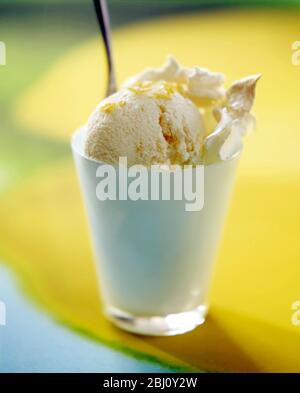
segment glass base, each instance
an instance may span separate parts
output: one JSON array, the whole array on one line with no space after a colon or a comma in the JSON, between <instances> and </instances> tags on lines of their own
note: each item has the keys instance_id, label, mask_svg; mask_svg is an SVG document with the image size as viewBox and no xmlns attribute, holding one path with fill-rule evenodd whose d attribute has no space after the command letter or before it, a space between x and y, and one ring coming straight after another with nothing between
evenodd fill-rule
<instances>
[{"instance_id":1,"label":"glass base","mask_svg":"<svg viewBox=\"0 0 300 393\"><path fill-rule=\"evenodd\" d=\"M188 332L194 329L198 326L204 323L206 314L208 309L206 305L200 305L194 310L162 316L137 316L113 307L106 308L105 312L108 319L113 323L120 328L130 332L142 335L159 336L169 336L181 334Z\"/></svg>"}]
</instances>

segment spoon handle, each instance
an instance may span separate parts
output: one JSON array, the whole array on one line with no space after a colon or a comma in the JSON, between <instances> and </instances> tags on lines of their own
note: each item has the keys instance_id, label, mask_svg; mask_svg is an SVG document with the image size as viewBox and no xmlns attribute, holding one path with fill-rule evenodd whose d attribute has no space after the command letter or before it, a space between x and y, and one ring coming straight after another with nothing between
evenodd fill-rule
<instances>
[{"instance_id":1,"label":"spoon handle","mask_svg":"<svg viewBox=\"0 0 300 393\"><path fill-rule=\"evenodd\" d=\"M115 75L113 58L112 56L111 37L111 33L110 22L107 4L106 0L93 0L97 18L103 39L106 53L108 68L108 83L107 87L106 96L108 96L116 92L117 90Z\"/></svg>"}]
</instances>

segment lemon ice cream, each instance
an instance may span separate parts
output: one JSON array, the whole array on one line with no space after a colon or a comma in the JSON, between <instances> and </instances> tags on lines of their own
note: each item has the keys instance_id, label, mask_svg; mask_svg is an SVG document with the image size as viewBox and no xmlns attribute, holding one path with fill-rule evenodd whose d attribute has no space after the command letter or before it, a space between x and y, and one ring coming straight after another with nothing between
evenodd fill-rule
<instances>
[{"instance_id":1,"label":"lemon ice cream","mask_svg":"<svg viewBox=\"0 0 300 393\"><path fill-rule=\"evenodd\" d=\"M198 67L186 68L179 65L174 58L170 57L161 68L150 68L132 77L126 81L120 91L102 101L91 116L86 126L85 152L88 157L111 164L117 164L120 157L126 157L128 165L141 164L147 166L155 164L179 164L177 165L208 163L228 159L242 148L242 138L255 119L250 113L253 103L256 83L260 76L251 76L237 81L226 91L224 85L225 78L223 74L214 72Z\"/></svg>"},{"instance_id":2,"label":"lemon ice cream","mask_svg":"<svg viewBox=\"0 0 300 393\"><path fill-rule=\"evenodd\" d=\"M163 82L141 82L133 87L125 88L105 100L100 104L92 115L87 125L87 136L85 148L86 153L89 157L112 164L117 163L120 157L127 157L128 165L141 164L148 166L155 164L196 164L199 160L200 151L203 144L204 128L200 112L194 103L180 94L171 83Z\"/></svg>"}]
</instances>

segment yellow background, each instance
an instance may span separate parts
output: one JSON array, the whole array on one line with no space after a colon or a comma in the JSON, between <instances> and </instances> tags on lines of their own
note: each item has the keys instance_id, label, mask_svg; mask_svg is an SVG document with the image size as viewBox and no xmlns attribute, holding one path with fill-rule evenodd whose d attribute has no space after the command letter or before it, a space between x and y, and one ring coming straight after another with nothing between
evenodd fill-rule
<instances>
[{"instance_id":1,"label":"yellow background","mask_svg":"<svg viewBox=\"0 0 300 393\"><path fill-rule=\"evenodd\" d=\"M292 42L300 40L299 11L295 10L259 10L224 11L172 17L127 27L114 33L114 47L119 81L147 66L161 65L168 53L172 53L184 65L198 65L226 73L228 83L246 75L261 72L263 76L259 83L254 111L258 122L257 130L247 138L231 208L216 267L211 295L212 308L205 325L186 335L169 338L142 338L121 332L105 321L99 311L100 307L86 224L74 169L70 159L50 165L8 192L2 199L0 207L1 254L22 274L23 281L34 297L58 318L73 327L120 349L161 359L172 364L223 371L300 371L300 327L292 324L292 303L300 299L300 153L299 105L300 93L300 66L292 65ZM92 109L103 96L105 85L103 53L98 40L92 40L66 54L18 99L13 109L17 122L33 134L46 135L54 139L68 140L73 130L85 122Z\"/></svg>"}]
</instances>

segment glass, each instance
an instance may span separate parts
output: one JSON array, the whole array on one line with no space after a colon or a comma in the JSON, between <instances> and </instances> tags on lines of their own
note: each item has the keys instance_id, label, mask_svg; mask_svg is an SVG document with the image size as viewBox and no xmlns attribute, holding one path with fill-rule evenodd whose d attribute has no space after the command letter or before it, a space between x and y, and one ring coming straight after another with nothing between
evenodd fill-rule
<instances>
[{"instance_id":1,"label":"glass","mask_svg":"<svg viewBox=\"0 0 300 393\"><path fill-rule=\"evenodd\" d=\"M86 157L83 151L83 131L79 130L72 138L72 148L90 224L105 313L110 320L121 328L136 333L150 335L173 335L188 332L204 322L208 307L208 293L213 264L218 246L234 180L238 159L238 155L230 160L204 166L204 206L202 210L190 212L185 210L185 200L156 201L146 200L111 200L99 201L96 195L96 190L99 180L96 175L97 169L101 163Z\"/></svg>"}]
</instances>

